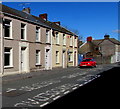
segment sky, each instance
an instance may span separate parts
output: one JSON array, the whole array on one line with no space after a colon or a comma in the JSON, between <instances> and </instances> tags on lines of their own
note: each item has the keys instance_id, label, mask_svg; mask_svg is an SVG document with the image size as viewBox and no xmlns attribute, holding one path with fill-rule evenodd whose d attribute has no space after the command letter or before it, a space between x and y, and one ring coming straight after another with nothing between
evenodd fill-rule
<instances>
[{"instance_id":1,"label":"sky","mask_svg":"<svg viewBox=\"0 0 120 109\"><path fill-rule=\"evenodd\" d=\"M10 7L18 10L22 10L24 6L25 7L30 7L31 9L31 14L34 15L39 16L39 14L47 13L48 15L48 20L53 22L60 21L62 26L65 27L67 27L69 30L78 31L80 36L84 39L81 40L85 41L88 36L92 36L94 40L95 39L103 39L105 34L109 34L111 38L115 38L118 39L118 2L23 2L27 4L25 5L21 5L22 2L3 2L3 4Z\"/></svg>"}]
</instances>

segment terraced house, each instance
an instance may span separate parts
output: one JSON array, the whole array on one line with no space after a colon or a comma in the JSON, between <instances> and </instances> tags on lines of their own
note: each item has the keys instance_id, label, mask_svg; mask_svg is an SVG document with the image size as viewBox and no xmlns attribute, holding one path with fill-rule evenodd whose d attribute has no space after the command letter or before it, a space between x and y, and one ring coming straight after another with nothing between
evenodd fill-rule
<instances>
[{"instance_id":1,"label":"terraced house","mask_svg":"<svg viewBox=\"0 0 120 109\"><path fill-rule=\"evenodd\" d=\"M40 14L38 17L30 14L30 8L26 8L21 11L14 9L11 8L4 5L0 4L0 7L2 7L0 11L0 17L1 21L0 26L0 70L1 74L7 75L8 74L21 73L33 71L43 70L47 70L58 67L65 68L69 66L77 66L78 54L78 47L77 43L78 37L73 33L60 25L60 22L51 22L47 20L48 15L46 14Z\"/></svg>"}]
</instances>

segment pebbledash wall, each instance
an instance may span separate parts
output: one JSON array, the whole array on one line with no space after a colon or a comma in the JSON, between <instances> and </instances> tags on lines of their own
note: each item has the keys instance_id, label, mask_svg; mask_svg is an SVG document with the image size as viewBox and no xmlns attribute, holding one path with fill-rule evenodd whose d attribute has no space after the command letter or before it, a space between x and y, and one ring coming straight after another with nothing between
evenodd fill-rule
<instances>
[{"instance_id":1,"label":"pebbledash wall","mask_svg":"<svg viewBox=\"0 0 120 109\"><path fill-rule=\"evenodd\" d=\"M78 37L74 34L69 31L69 32L67 33L63 31L56 30L45 23L44 25L43 25L39 23L34 23L28 19L24 19L10 14L5 12L1 12L4 16L1 17L2 21L0 25L0 34L1 32L0 39L0 72L4 75L6 75L18 73L23 73L33 71L45 70L49 70L53 68L60 67L65 68L71 66L77 66L78 64L78 47L77 43ZM6 35L5 30L9 25L9 29L6 31L9 31L9 37L4 36ZM24 38L21 39L21 35L24 30ZM58 36L52 34L55 30L58 34ZM60 25L54 24L65 30L68 31L64 28L62 28ZM36 40L36 34L38 34L38 40ZM43 23L48 21L45 20ZM59 43L56 41L58 39ZM6 19L6 23L5 25L5 21ZM38 20L37 18L36 21ZM64 44L63 42L64 39Z\"/></svg>"}]
</instances>

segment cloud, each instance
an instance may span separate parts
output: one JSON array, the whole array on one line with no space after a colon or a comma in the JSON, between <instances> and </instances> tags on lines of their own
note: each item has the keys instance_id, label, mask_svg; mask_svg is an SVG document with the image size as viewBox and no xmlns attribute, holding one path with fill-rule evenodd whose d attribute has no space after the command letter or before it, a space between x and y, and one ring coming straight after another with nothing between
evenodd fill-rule
<instances>
[{"instance_id":1,"label":"cloud","mask_svg":"<svg viewBox=\"0 0 120 109\"><path fill-rule=\"evenodd\" d=\"M120 33L120 30L113 30L113 32L118 33Z\"/></svg>"}]
</instances>

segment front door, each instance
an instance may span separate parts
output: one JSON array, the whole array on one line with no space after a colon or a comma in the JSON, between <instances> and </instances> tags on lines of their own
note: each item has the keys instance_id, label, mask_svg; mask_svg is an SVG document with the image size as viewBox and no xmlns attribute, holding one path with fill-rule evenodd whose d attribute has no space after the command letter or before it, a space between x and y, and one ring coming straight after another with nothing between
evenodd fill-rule
<instances>
[{"instance_id":1,"label":"front door","mask_svg":"<svg viewBox=\"0 0 120 109\"><path fill-rule=\"evenodd\" d=\"M26 65L25 62L26 64L25 58L26 60L26 52L25 54L26 50L26 47L21 47L21 70L23 73L26 69Z\"/></svg>"},{"instance_id":2,"label":"front door","mask_svg":"<svg viewBox=\"0 0 120 109\"><path fill-rule=\"evenodd\" d=\"M74 53L74 66L77 66L76 59L77 61L76 56L76 50Z\"/></svg>"},{"instance_id":3,"label":"front door","mask_svg":"<svg viewBox=\"0 0 120 109\"><path fill-rule=\"evenodd\" d=\"M46 49L45 54L45 68L46 70L50 69L50 57L49 53L50 49Z\"/></svg>"},{"instance_id":4,"label":"front door","mask_svg":"<svg viewBox=\"0 0 120 109\"><path fill-rule=\"evenodd\" d=\"M63 51L62 61L62 65L64 69L65 67L65 51Z\"/></svg>"}]
</instances>

